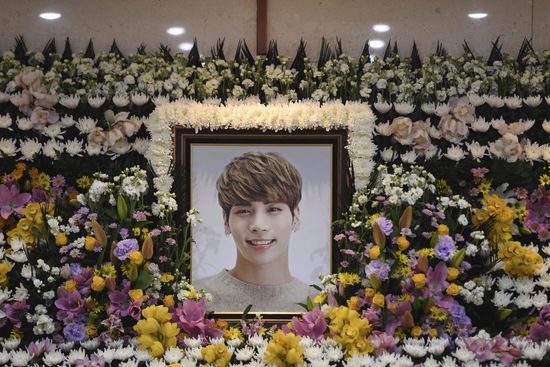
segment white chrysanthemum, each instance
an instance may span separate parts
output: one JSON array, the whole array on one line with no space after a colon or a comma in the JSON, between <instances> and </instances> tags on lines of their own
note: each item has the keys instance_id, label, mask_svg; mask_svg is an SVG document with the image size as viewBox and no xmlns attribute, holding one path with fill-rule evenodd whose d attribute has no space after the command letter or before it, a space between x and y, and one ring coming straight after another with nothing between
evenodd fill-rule
<instances>
[{"instance_id":1,"label":"white chrysanthemum","mask_svg":"<svg viewBox=\"0 0 550 367\"><path fill-rule=\"evenodd\" d=\"M0 139L0 156L5 156L3 157L9 156L13 156L16 154L17 150L16 146L15 141L14 139Z\"/></svg>"},{"instance_id":2,"label":"white chrysanthemum","mask_svg":"<svg viewBox=\"0 0 550 367\"><path fill-rule=\"evenodd\" d=\"M114 359L121 360L121 361L126 360L130 358L134 355L135 351L135 350L132 346L128 346L126 347L120 347L115 350L115 352Z\"/></svg>"},{"instance_id":3,"label":"white chrysanthemum","mask_svg":"<svg viewBox=\"0 0 550 367\"><path fill-rule=\"evenodd\" d=\"M546 348L545 348L539 344L531 343L530 343L524 348L522 348L523 352L523 356L528 359L541 361L545 356L546 354Z\"/></svg>"},{"instance_id":4,"label":"white chrysanthemum","mask_svg":"<svg viewBox=\"0 0 550 367\"><path fill-rule=\"evenodd\" d=\"M72 126L76 124L76 122L71 116L67 115L64 115L60 120L58 124L62 127L67 128Z\"/></svg>"},{"instance_id":5,"label":"white chrysanthemum","mask_svg":"<svg viewBox=\"0 0 550 367\"><path fill-rule=\"evenodd\" d=\"M540 158L542 154L542 149L541 147L538 143L534 142L529 141L531 140L526 140L523 145L524 152L525 154L525 158L530 161L538 161Z\"/></svg>"},{"instance_id":6,"label":"white chrysanthemum","mask_svg":"<svg viewBox=\"0 0 550 367\"><path fill-rule=\"evenodd\" d=\"M523 102L528 106L532 108L534 108L538 106L542 103L542 99L540 95L535 95L537 96L530 96L528 97L523 99Z\"/></svg>"},{"instance_id":7,"label":"white chrysanthemum","mask_svg":"<svg viewBox=\"0 0 550 367\"><path fill-rule=\"evenodd\" d=\"M515 288L518 293L530 293L534 290L535 283L531 278L525 277L521 277L523 278L518 278L513 280Z\"/></svg>"},{"instance_id":8,"label":"white chrysanthemum","mask_svg":"<svg viewBox=\"0 0 550 367\"><path fill-rule=\"evenodd\" d=\"M202 344L202 342L200 338L192 338L188 337L183 340L183 341L186 347L187 346L189 348L197 348L201 346Z\"/></svg>"},{"instance_id":9,"label":"white chrysanthemum","mask_svg":"<svg viewBox=\"0 0 550 367\"><path fill-rule=\"evenodd\" d=\"M80 101L80 97L78 95L74 94L73 95L65 96L61 96L58 103L65 107L71 109L77 108Z\"/></svg>"},{"instance_id":10,"label":"white chrysanthemum","mask_svg":"<svg viewBox=\"0 0 550 367\"><path fill-rule=\"evenodd\" d=\"M82 156L81 151L82 153L82 142L81 142L76 138L74 139L66 142L65 145L65 149L67 153L71 156Z\"/></svg>"},{"instance_id":11,"label":"white chrysanthemum","mask_svg":"<svg viewBox=\"0 0 550 367\"><path fill-rule=\"evenodd\" d=\"M77 127L80 131L83 134L87 134L89 133L96 127L97 123L94 119L88 117L84 117L78 120L80 121L77 123Z\"/></svg>"},{"instance_id":12,"label":"white chrysanthemum","mask_svg":"<svg viewBox=\"0 0 550 367\"><path fill-rule=\"evenodd\" d=\"M542 126L545 132L550 133L550 121L548 120L544 120Z\"/></svg>"},{"instance_id":13,"label":"white chrysanthemum","mask_svg":"<svg viewBox=\"0 0 550 367\"><path fill-rule=\"evenodd\" d=\"M449 159L457 162L465 158L465 153L460 147L453 145L453 146L448 148L446 154L445 152L445 156Z\"/></svg>"},{"instance_id":14,"label":"white chrysanthemum","mask_svg":"<svg viewBox=\"0 0 550 367\"><path fill-rule=\"evenodd\" d=\"M86 359L86 353L84 349L81 348L77 349L72 349L67 357L67 362L71 364L75 364L77 360L82 359L82 360Z\"/></svg>"},{"instance_id":15,"label":"white chrysanthemum","mask_svg":"<svg viewBox=\"0 0 550 367\"><path fill-rule=\"evenodd\" d=\"M129 104L130 100L128 96L124 94L117 94L113 96L112 100L114 104L118 107L124 107Z\"/></svg>"},{"instance_id":16,"label":"white chrysanthemum","mask_svg":"<svg viewBox=\"0 0 550 367\"><path fill-rule=\"evenodd\" d=\"M204 357L202 357L201 348L199 347L195 347L193 348L189 348L185 351L187 356L192 359L196 360L200 360Z\"/></svg>"},{"instance_id":17,"label":"white chrysanthemum","mask_svg":"<svg viewBox=\"0 0 550 367\"><path fill-rule=\"evenodd\" d=\"M491 126L492 125L483 118L484 117L479 117L474 120L471 127L473 131L480 132L487 132L488 130Z\"/></svg>"},{"instance_id":18,"label":"white chrysanthemum","mask_svg":"<svg viewBox=\"0 0 550 367\"><path fill-rule=\"evenodd\" d=\"M64 144L54 139L52 139L43 145L42 150L43 155L49 158L53 159L57 159L59 154L63 153L64 149Z\"/></svg>"},{"instance_id":19,"label":"white chrysanthemum","mask_svg":"<svg viewBox=\"0 0 550 367\"><path fill-rule=\"evenodd\" d=\"M31 120L27 118L18 118L17 121L18 128L23 131L27 131L33 128L33 124Z\"/></svg>"},{"instance_id":20,"label":"white chrysanthemum","mask_svg":"<svg viewBox=\"0 0 550 367\"><path fill-rule=\"evenodd\" d=\"M416 151L412 150L405 153L401 154L401 160L405 163L412 164L416 161L417 157Z\"/></svg>"},{"instance_id":21,"label":"white chrysanthemum","mask_svg":"<svg viewBox=\"0 0 550 367\"><path fill-rule=\"evenodd\" d=\"M6 349L7 350L13 350L18 347L21 341L21 339L17 338L11 338L1 342L2 347Z\"/></svg>"},{"instance_id":22,"label":"white chrysanthemum","mask_svg":"<svg viewBox=\"0 0 550 367\"><path fill-rule=\"evenodd\" d=\"M414 357L420 358L426 355L427 351L424 340L422 339L418 339L406 338L403 345L403 350L408 354Z\"/></svg>"},{"instance_id":23,"label":"white chrysanthemum","mask_svg":"<svg viewBox=\"0 0 550 367\"><path fill-rule=\"evenodd\" d=\"M154 359L149 362L148 362L147 366L150 367L166 367L166 364L160 359Z\"/></svg>"},{"instance_id":24,"label":"white chrysanthemum","mask_svg":"<svg viewBox=\"0 0 550 367\"><path fill-rule=\"evenodd\" d=\"M105 97L101 96L96 96L94 97L88 97L88 103L92 108L96 109L102 106L105 101Z\"/></svg>"},{"instance_id":25,"label":"white chrysanthemum","mask_svg":"<svg viewBox=\"0 0 550 367\"><path fill-rule=\"evenodd\" d=\"M170 364L174 363L178 363L184 356L184 352L179 348L175 347L170 347L165 351L164 356L165 361Z\"/></svg>"},{"instance_id":26,"label":"white chrysanthemum","mask_svg":"<svg viewBox=\"0 0 550 367\"><path fill-rule=\"evenodd\" d=\"M544 306L548 304L548 298L546 293L541 291L535 294L532 299L533 306L539 309L544 307Z\"/></svg>"},{"instance_id":27,"label":"white chrysanthemum","mask_svg":"<svg viewBox=\"0 0 550 367\"><path fill-rule=\"evenodd\" d=\"M12 120L9 114L4 115L0 116L0 128L9 128L12 124Z\"/></svg>"},{"instance_id":28,"label":"white chrysanthemum","mask_svg":"<svg viewBox=\"0 0 550 367\"><path fill-rule=\"evenodd\" d=\"M86 152L89 156L93 156L101 154L103 146L99 144L95 144L89 143L91 144L86 144Z\"/></svg>"},{"instance_id":29,"label":"white chrysanthemum","mask_svg":"<svg viewBox=\"0 0 550 367\"><path fill-rule=\"evenodd\" d=\"M140 362L133 358L119 364L119 367L138 367Z\"/></svg>"},{"instance_id":30,"label":"white chrysanthemum","mask_svg":"<svg viewBox=\"0 0 550 367\"><path fill-rule=\"evenodd\" d=\"M263 346L267 344L267 342L262 336L258 334L254 334L253 336L249 337L248 342L248 344L254 347L259 347Z\"/></svg>"},{"instance_id":31,"label":"white chrysanthemum","mask_svg":"<svg viewBox=\"0 0 550 367\"><path fill-rule=\"evenodd\" d=\"M40 143L35 139L26 139L25 141L21 141L20 144L20 151L23 156L23 159L30 161L34 158L34 156L40 152L42 147Z\"/></svg>"},{"instance_id":32,"label":"white chrysanthemum","mask_svg":"<svg viewBox=\"0 0 550 367\"><path fill-rule=\"evenodd\" d=\"M148 102L148 96L142 93L135 93L137 94L133 94L131 98L132 103L137 106L141 106Z\"/></svg>"},{"instance_id":33,"label":"white chrysanthemum","mask_svg":"<svg viewBox=\"0 0 550 367\"><path fill-rule=\"evenodd\" d=\"M485 100L488 105L493 108L499 108L503 107L505 103L503 99L501 97L494 95L489 95L491 96L486 96Z\"/></svg>"},{"instance_id":34,"label":"white chrysanthemum","mask_svg":"<svg viewBox=\"0 0 550 367\"><path fill-rule=\"evenodd\" d=\"M422 112L423 110L426 114L431 115L435 114L435 104L433 103L425 103L421 105Z\"/></svg>"},{"instance_id":35,"label":"white chrysanthemum","mask_svg":"<svg viewBox=\"0 0 550 367\"><path fill-rule=\"evenodd\" d=\"M396 112L402 115L407 115L411 113L415 110L415 105L410 103L404 102L400 102L398 103L394 103L394 108Z\"/></svg>"},{"instance_id":36,"label":"white chrysanthemum","mask_svg":"<svg viewBox=\"0 0 550 367\"><path fill-rule=\"evenodd\" d=\"M530 308L532 305L533 304L532 299L529 294L521 294L515 299L515 303L518 308Z\"/></svg>"},{"instance_id":37,"label":"white chrysanthemum","mask_svg":"<svg viewBox=\"0 0 550 367\"><path fill-rule=\"evenodd\" d=\"M386 122L384 123L379 123L377 124L375 130L376 128L377 133L383 136L390 136L392 133L392 128L390 122Z\"/></svg>"},{"instance_id":38,"label":"white chrysanthemum","mask_svg":"<svg viewBox=\"0 0 550 367\"><path fill-rule=\"evenodd\" d=\"M99 356L103 357L106 363L110 363L114 360L115 356L115 349L111 348L107 348L100 350L96 351L96 354Z\"/></svg>"},{"instance_id":39,"label":"white chrysanthemum","mask_svg":"<svg viewBox=\"0 0 550 367\"><path fill-rule=\"evenodd\" d=\"M304 357L310 361L315 360L321 358L323 353L323 349L319 346L312 346L304 348Z\"/></svg>"},{"instance_id":40,"label":"white chrysanthemum","mask_svg":"<svg viewBox=\"0 0 550 367\"><path fill-rule=\"evenodd\" d=\"M512 96L504 98L504 102L508 108L514 110L522 107L522 100L519 96L515 95L513 96Z\"/></svg>"},{"instance_id":41,"label":"white chrysanthemum","mask_svg":"<svg viewBox=\"0 0 550 367\"><path fill-rule=\"evenodd\" d=\"M247 362L248 361L254 356L254 350L251 346L246 346L242 348L235 351L235 358L239 361Z\"/></svg>"},{"instance_id":42,"label":"white chrysanthemum","mask_svg":"<svg viewBox=\"0 0 550 367\"><path fill-rule=\"evenodd\" d=\"M427 349L429 353L437 356L442 354L447 346L449 345L449 343L448 339L442 338L430 338L428 341Z\"/></svg>"},{"instance_id":43,"label":"white chrysanthemum","mask_svg":"<svg viewBox=\"0 0 550 367\"><path fill-rule=\"evenodd\" d=\"M24 350L16 350L18 351L13 351L9 354L11 354L10 358L12 363L12 366L17 367L21 367L25 366L29 363L32 358L32 356L28 351Z\"/></svg>"},{"instance_id":44,"label":"white chrysanthemum","mask_svg":"<svg viewBox=\"0 0 550 367\"><path fill-rule=\"evenodd\" d=\"M60 351L59 350L55 350L43 354L42 359L43 362L48 366L54 366L61 365L65 358L64 354Z\"/></svg>"},{"instance_id":45,"label":"white chrysanthemum","mask_svg":"<svg viewBox=\"0 0 550 367\"><path fill-rule=\"evenodd\" d=\"M149 361L153 359L153 357L145 350L136 350L134 354L134 358L135 357L137 361L142 362Z\"/></svg>"},{"instance_id":46,"label":"white chrysanthemum","mask_svg":"<svg viewBox=\"0 0 550 367\"><path fill-rule=\"evenodd\" d=\"M393 105L386 102L378 102L374 103L374 108L379 112L383 114L388 112L391 108L392 106Z\"/></svg>"},{"instance_id":47,"label":"white chrysanthemum","mask_svg":"<svg viewBox=\"0 0 550 367\"><path fill-rule=\"evenodd\" d=\"M241 339L237 338L234 338L227 341L227 343L228 346L235 348L239 347L242 343Z\"/></svg>"}]
</instances>

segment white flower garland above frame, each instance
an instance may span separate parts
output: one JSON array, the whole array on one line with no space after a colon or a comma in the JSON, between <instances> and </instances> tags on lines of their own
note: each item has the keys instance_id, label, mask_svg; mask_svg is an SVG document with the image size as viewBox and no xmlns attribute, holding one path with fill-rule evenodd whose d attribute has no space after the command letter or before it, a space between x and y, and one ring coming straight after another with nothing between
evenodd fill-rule
<instances>
[{"instance_id":1,"label":"white flower garland above frame","mask_svg":"<svg viewBox=\"0 0 550 367\"><path fill-rule=\"evenodd\" d=\"M173 143L172 127L179 126L195 129L197 132L203 129L215 130L222 129L232 129L241 130L256 129L289 132L306 129L348 129L349 133L348 149L354 169L356 188L363 188L368 182L369 176L374 166L373 158L377 149L372 140L375 117L368 105L364 103L354 102L343 103L335 101L327 102L321 105L314 101L293 102L276 101L266 105L259 103L257 99L242 101L228 101L224 106L216 100L201 103L190 100L182 100L161 105L160 104L144 123L151 136L151 143L145 154L155 172L154 182L158 199L170 192L173 181L171 176Z\"/></svg>"}]
</instances>

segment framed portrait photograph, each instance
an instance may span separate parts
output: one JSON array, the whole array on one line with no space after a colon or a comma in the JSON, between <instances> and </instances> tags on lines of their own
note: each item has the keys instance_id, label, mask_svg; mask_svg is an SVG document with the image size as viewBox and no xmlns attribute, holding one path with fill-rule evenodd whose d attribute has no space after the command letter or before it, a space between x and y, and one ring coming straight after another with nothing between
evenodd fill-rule
<instances>
[{"instance_id":1,"label":"framed portrait photograph","mask_svg":"<svg viewBox=\"0 0 550 367\"><path fill-rule=\"evenodd\" d=\"M280 132L243 131L197 132L187 129L175 128L175 140L176 186L180 188L178 198L185 211L195 207L204 221L190 230L195 243L191 247L189 277L194 287L204 289L212 294L213 300L207 307L216 315L227 318L238 318L250 304L250 313L257 313L272 319L285 318L305 310L298 303L306 303L307 296L312 298L319 292L310 285L320 285L319 275L334 273L337 262L332 230L332 223L345 204L343 192L349 192L350 172L345 150L346 131L303 131L291 133Z\"/></svg>"}]
</instances>

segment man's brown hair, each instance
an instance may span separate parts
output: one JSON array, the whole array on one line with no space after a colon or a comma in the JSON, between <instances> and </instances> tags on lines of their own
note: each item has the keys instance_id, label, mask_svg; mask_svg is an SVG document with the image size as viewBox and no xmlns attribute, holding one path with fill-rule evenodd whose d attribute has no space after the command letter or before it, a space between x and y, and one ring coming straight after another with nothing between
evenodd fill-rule
<instances>
[{"instance_id":1,"label":"man's brown hair","mask_svg":"<svg viewBox=\"0 0 550 367\"><path fill-rule=\"evenodd\" d=\"M253 201L270 202L282 202L288 205L293 216L296 208L301 200L302 180L300 173L290 162L277 153L248 152L231 160L218 179L216 185L219 203L228 219L230 210L233 205L245 205Z\"/></svg>"}]
</instances>

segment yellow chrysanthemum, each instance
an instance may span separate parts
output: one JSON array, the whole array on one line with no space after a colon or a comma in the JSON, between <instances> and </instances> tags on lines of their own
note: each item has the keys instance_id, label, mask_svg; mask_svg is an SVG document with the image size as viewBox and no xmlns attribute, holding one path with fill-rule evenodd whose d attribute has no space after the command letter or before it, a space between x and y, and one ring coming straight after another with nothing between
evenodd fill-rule
<instances>
[{"instance_id":1,"label":"yellow chrysanthemum","mask_svg":"<svg viewBox=\"0 0 550 367\"><path fill-rule=\"evenodd\" d=\"M347 286L351 286L359 283L361 279L360 278L358 274L354 273L339 273L338 275L338 279L341 284L346 287Z\"/></svg>"},{"instance_id":2,"label":"yellow chrysanthemum","mask_svg":"<svg viewBox=\"0 0 550 367\"><path fill-rule=\"evenodd\" d=\"M82 176L82 177L76 180L76 183L79 188L83 189L87 189L92 186L93 181L94 180L87 176Z\"/></svg>"},{"instance_id":3,"label":"yellow chrysanthemum","mask_svg":"<svg viewBox=\"0 0 550 367\"><path fill-rule=\"evenodd\" d=\"M201 349L201 354L206 363L213 365L217 367L224 367L228 366L231 359L231 355L227 348L224 344L211 344Z\"/></svg>"},{"instance_id":4,"label":"yellow chrysanthemum","mask_svg":"<svg viewBox=\"0 0 550 367\"><path fill-rule=\"evenodd\" d=\"M448 316L446 311L442 308L434 306L433 305L430 309L430 316L433 320L438 321L442 321L446 320Z\"/></svg>"},{"instance_id":5,"label":"yellow chrysanthemum","mask_svg":"<svg viewBox=\"0 0 550 367\"><path fill-rule=\"evenodd\" d=\"M540 175L539 181L541 185L545 186L550 185L550 176L549 174L545 174L541 176Z\"/></svg>"},{"instance_id":6,"label":"yellow chrysanthemum","mask_svg":"<svg viewBox=\"0 0 550 367\"><path fill-rule=\"evenodd\" d=\"M491 189L492 183L492 179L483 178L481 182L478 187L479 192L483 194L484 195L488 194Z\"/></svg>"}]
</instances>

